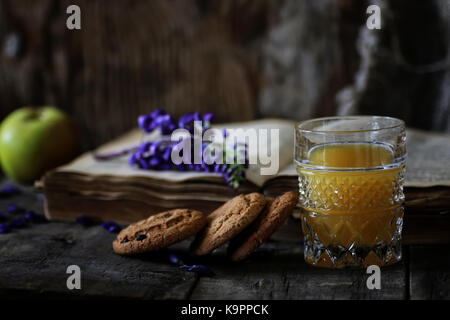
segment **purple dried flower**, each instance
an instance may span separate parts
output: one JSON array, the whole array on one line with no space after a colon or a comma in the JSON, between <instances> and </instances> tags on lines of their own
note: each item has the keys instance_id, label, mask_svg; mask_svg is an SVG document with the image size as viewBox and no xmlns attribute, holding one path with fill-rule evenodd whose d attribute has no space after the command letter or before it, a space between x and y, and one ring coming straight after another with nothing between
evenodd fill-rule
<instances>
[{"instance_id":1,"label":"purple dried flower","mask_svg":"<svg viewBox=\"0 0 450 320\"><path fill-rule=\"evenodd\" d=\"M11 228L9 224L0 224L0 234L3 234L8 233L11 229Z\"/></svg>"},{"instance_id":2,"label":"purple dried flower","mask_svg":"<svg viewBox=\"0 0 450 320\"><path fill-rule=\"evenodd\" d=\"M87 227L87 226L91 226L95 224L94 220L91 218L87 216L83 215L76 217L75 221L80 224Z\"/></svg>"},{"instance_id":3,"label":"purple dried flower","mask_svg":"<svg viewBox=\"0 0 450 320\"><path fill-rule=\"evenodd\" d=\"M150 155L156 155L158 151L159 146L161 145L161 141L155 141L154 143L150 144L149 145L149 150L148 148Z\"/></svg>"},{"instance_id":4,"label":"purple dried flower","mask_svg":"<svg viewBox=\"0 0 450 320\"><path fill-rule=\"evenodd\" d=\"M156 109L155 111L150 114L142 115L138 118L138 124L139 126L144 132L149 133L156 129L157 128L159 124L156 120L160 117L165 115L166 113L161 109Z\"/></svg>"},{"instance_id":5,"label":"purple dried flower","mask_svg":"<svg viewBox=\"0 0 450 320\"><path fill-rule=\"evenodd\" d=\"M202 265L190 265L192 266L187 265L184 265L180 266L180 269L184 271L195 272L200 276L204 276L211 277L215 275L215 274L211 269L206 266Z\"/></svg>"},{"instance_id":6,"label":"purple dried flower","mask_svg":"<svg viewBox=\"0 0 450 320\"><path fill-rule=\"evenodd\" d=\"M151 118L154 119L159 116L162 115L166 114L166 113L163 109L159 108L157 109L150 114Z\"/></svg>"},{"instance_id":7,"label":"purple dried flower","mask_svg":"<svg viewBox=\"0 0 450 320\"><path fill-rule=\"evenodd\" d=\"M167 146L163 154L163 156L162 156L165 161L169 162L171 158L172 148L172 146L168 145L170 146Z\"/></svg>"},{"instance_id":8,"label":"purple dried flower","mask_svg":"<svg viewBox=\"0 0 450 320\"><path fill-rule=\"evenodd\" d=\"M146 170L150 169L150 166L148 162L144 159L140 159L139 162L140 167L143 169L148 169Z\"/></svg>"},{"instance_id":9,"label":"purple dried flower","mask_svg":"<svg viewBox=\"0 0 450 320\"><path fill-rule=\"evenodd\" d=\"M107 221L103 223L102 222L102 227L110 233L117 233L121 231L121 226L116 223L112 221Z\"/></svg>"},{"instance_id":10,"label":"purple dried flower","mask_svg":"<svg viewBox=\"0 0 450 320\"><path fill-rule=\"evenodd\" d=\"M178 122L179 127L182 128L186 128L187 125L192 123L194 120L194 114L192 113L188 113L180 117L180 118Z\"/></svg>"},{"instance_id":11,"label":"purple dried flower","mask_svg":"<svg viewBox=\"0 0 450 320\"><path fill-rule=\"evenodd\" d=\"M11 193L15 193L19 192L19 189L13 185L6 185L4 186L3 186L1 190L2 192Z\"/></svg>"},{"instance_id":12,"label":"purple dried flower","mask_svg":"<svg viewBox=\"0 0 450 320\"><path fill-rule=\"evenodd\" d=\"M155 157L153 158L151 158L150 162L150 166L154 167L158 167L161 163L160 159L159 159Z\"/></svg>"},{"instance_id":13,"label":"purple dried flower","mask_svg":"<svg viewBox=\"0 0 450 320\"><path fill-rule=\"evenodd\" d=\"M208 172L210 172L214 170L211 168L212 167L206 164L204 162L201 166L203 170L203 171Z\"/></svg>"},{"instance_id":14,"label":"purple dried flower","mask_svg":"<svg viewBox=\"0 0 450 320\"><path fill-rule=\"evenodd\" d=\"M184 264L182 260L176 255L172 253L169 256L169 260L172 264L179 265L179 268L184 271L192 272L196 272L197 273L201 276L207 276L211 277L215 275L215 274L211 269L206 266L202 265L188 265Z\"/></svg>"},{"instance_id":15,"label":"purple dried flower","mask_svg":"<svg viewBox=\"0 0 450 320\"><path fill-rule=\"evenodd\" d=\"M1 212L0 213L0 221L6 221L7 219L7 215L5 213Z\"/></svg>"},{"instance_id":16,"label":"purple dried flower","mask_svg":"<svg viewBox=\"0 0 450 320\"><path fill-rule=\"evenodd\" d=\"M111 226L106 230L110 233L119 233L121 231L121 227L119 226Z\"/></svg>"},{"instance_id":17,"label":"purple dried flower","mask_svg":"<svg viewBox=\"0 0 450 320\"><path fill-rule=\"evenodd\" d=\"M38 214L33 211L30 211L25 214L25 218L32 223L42 223L47 222L47 219L45 217L45 216Z\"/></svg>"},{"instance_id":18,"label":"purple dried flower","mask_svg":"<svg viewBox=\"0 0 450 320\"><path fill-rule=\"evenodd\" d=\"M129 160L129 164L130 166L134 166L135 165L137 161L136 156L137 155L133 153L133 155L132 153Z\"/></svg>"},{"instance_id":19,"label":"purple dried flower","mask_svg":"<svg viewBox=\"0 0 450 320\"><path fill-rule=\"evenodd\" d=\"M177 127L171 115L165 114L164 115L160 115L155 118L154 121L155 125L159 127L160 133L163 135L167 135L171 133Z\"/></svg>"},{"instance_id":20,"label":"purple dried flower","mask_svg":"<svg viewBox=\"0 0 450 320\"><path fill-rule=\"evenodd\" d=\"M160 170L170 170L172 169L172 165L167 163L163 163L159 165L158 168Z\"/></svg>"},{"instance_id":21,"label":"purple dried flower","mask_svg":"<svg viewBox=\"0 0 450 320\"><path fill-rule=\"evenodd\" d=\"M20 191L16 186L8 184L8 185L3 186L0 191L0 197L8 197L13 195L16 194L20 193Z\"/></svg>"},{"instance_id":22,"label":"purple dried flower","mask_svg":"<svg viewBox=\"0 0 450 320\"><path fill-rule=\"evenodd\" d=\"M214 114L212 113L208 113L203 116L203 121L208 122L209 122L214 118Z\"/></svg>"},{"instance_id":23,"label":"purple dried flower","mask_svg":"<svg viewBox=\"0 0 450 320\"><path fill-rule=\"evenodd\" d=\"M153 121L153 120L150 115L143 115L138 117L138 124L141 129L145 132L147 133L151 132L151 128L150 127Z\"/></svg>"},{"instance_id":24,"label":"purple dried flower","mask_svg":"<svg viewBox=\"0 0 450 320\"><path fill-rule=\"evenodd\" d=\"M194 120L197 121L201 121L202 119L200 112L195 112L194 115Z\"/></svg>"},{"instance_id":25,"label":"purple dried flower","mask_svg":"<svg viewBox=\"0 0 450 320\"><path fill-rule=\"evenodd\" d=\"M7 209L9 213L16 214L24 213L25 211L24 209L14 204L10 204Z\"/></svg>"},{"instance_id":26,"label":"purple dried flower","mask_svg":"<svg viewBox=\"0 0 450 320\"><path fill-rule=\"evenodd\" d=\"M140 155L141 154L142 154L149 151L152 145L152 143L150 142L146 142L144 143L140 146L138 151Z\"/></svg>"}]
</instances>

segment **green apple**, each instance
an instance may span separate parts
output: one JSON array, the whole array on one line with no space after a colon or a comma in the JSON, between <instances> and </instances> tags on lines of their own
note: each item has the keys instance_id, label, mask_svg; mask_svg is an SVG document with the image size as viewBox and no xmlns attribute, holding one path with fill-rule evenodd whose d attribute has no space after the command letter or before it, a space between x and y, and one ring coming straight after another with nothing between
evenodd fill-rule
<instances>
[{"instance_id":1,"label":"green apple","mask_svg":"<svg viewBox=\"0 0 450 320\"><path fill-rule=\"evenodd\" d=\"M77 154L79 143L78 134L74 124L66 113L54 107L48 106L44 106L39 108L27 107L21 108L14 111L3 120L0 127L0 160L4 173L9 177L20 182L31 182L41 177L46 171L71 160Z\"/></svg>"}]
</instances>

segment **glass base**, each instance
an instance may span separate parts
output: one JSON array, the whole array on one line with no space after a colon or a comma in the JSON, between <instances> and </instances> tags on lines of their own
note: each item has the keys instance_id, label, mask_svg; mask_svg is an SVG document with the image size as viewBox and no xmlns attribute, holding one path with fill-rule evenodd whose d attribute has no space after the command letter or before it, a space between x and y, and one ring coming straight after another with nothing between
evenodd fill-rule
<instances>
[{"instance_id":1,"label":"glass base","mask_svg":"<svg viewBox=\"0 0 450 320\"><path fill-rule=\"evenodd\" d=\"M365 214L356 216L348 215L327 215L304 211L301 215L304 238L304 257L306 262L314 266L328 268L364 268L370 265L387 266L400 261L402 257L401 237L403 221L403 207L385 212Z\"/></svg>"}]
</instances>

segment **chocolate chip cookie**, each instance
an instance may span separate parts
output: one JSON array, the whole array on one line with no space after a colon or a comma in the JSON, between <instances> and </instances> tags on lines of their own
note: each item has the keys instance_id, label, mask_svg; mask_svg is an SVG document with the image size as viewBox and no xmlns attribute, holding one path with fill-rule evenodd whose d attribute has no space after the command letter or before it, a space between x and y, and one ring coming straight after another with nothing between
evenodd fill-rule
<instances>
[{"instance_id":1,"label":"chocolate chip cookie","mask_svg":"<svg viewBox=\"0 0 450 320\"><path fill-rule=\"evenodd\" d=\"M275 199L271 198L267 200L267 203L263 211L250 226L237 236L232 239L228 248L228 253L233 261L239 261L244 259L254 250L258 247L274 233L277 228L281 226L292 212L298 201L298 195L293 192L287 192Z\"/></svg>"},{"instance_id":2,"label":"chocolate chip cookie","mask_svg":"<svg viewBox=\"0 0 450 320\"><path fill-rule=\"evenodd\" d=\"M206 217L202 212L188 209L177 209L164 212L151 216L146 219L133 224L124 229L118 234L117 238L113 243L113 248L116 253L123 255L129 255L142 253L161 249L183 240L197 233L204 228L207 223Z\"/></svg>"},{"instance_id":3,"label":"chocolate chip cookie","mask_svg":"<svg viewBox=\"0 0 450 320\"><path fill-rule=\"evenodd\" d=\"M210 214L207 218L208 222L207 226L196 238L191 247L193 255L204 255L209 253L229 240L238 234L253 221L261 212L265 205L266 201L263 195L258 193L252 193L245 195L242 194L230 200Z\"/></svg>"}]
</instances>

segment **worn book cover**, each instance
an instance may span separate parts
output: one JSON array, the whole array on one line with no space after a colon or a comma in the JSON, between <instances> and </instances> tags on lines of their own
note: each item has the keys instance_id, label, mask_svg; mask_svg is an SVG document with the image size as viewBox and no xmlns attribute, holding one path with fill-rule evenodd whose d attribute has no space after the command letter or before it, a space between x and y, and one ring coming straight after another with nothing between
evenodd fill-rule
<instances>
[{"instance_id":1,"label":"worn book cover","mask_svg":"<svg viewBox=\"0 0 450 320\"><path fill-rule=\"evenodd\" d=\"M293 155L295 121L265 118L265 120L220 125L216 128L269 129L279 129L279 143L269 143L269 154L279 154L279 167L275 175L261 175L261 164L250 166L246 174L246 181L237 189L230 188L220 174L192 171L187 172L144 170L128 166L128 155L105 161L95 160L92 152L85 153L70 163L46 174L41 182L45 195L46 216L51 219L72 220L81 214L124 223L130 223L165 210L185 207L210 212L237 194L258 191L268 196L276 196L288 190L296 190L298 184ZM436 134L410 129L407 133L407 147L408 153L406 182L406 206L416 210L431 208L436 209L450 197L450 136L443 134ZM157 133L146 135L138 130L134 130L98 148L95 153L104 153L129 148L145 140L157 139Z\"/></svg>"}]
</instances>

